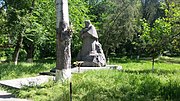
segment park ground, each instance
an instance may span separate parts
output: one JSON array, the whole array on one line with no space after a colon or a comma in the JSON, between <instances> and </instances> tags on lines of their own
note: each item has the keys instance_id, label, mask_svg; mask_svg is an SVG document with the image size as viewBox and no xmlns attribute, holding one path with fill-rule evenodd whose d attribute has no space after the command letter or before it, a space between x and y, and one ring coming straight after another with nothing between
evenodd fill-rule
<instances>
[{"instance_id":1,"label":"park ground","mask_svg":"<svg viewBox=\"0 0 180 101\"><path fill-rule=\"evenodd\" d=\"M124 69L120 71L116 70L106 70L90 71L83 73L73 74L72 79L72 97L73 101L180 101L180 57L166 57L164 56L157 59L155 63L155 69L152 73L152 64L151 60L147 59L133 60L135 59L129 59L125 57L123 58L110 58L109 63L110 64L122 65ZM38 86L25 87L19 90L11 89L13 88L0 87L1 90L6 90L12 93L17 97L22 98L31 99L34 101L69 101L70 92L69 89L69 82L62 83L58 82L50 81L49 82ZM17 65L10 63L0 63L0 80L7 80L11 79L28 77L37 76L39 72L48 71L55 67L55 60L44 60L42 61L36 61L33 63L27 63L21 62Z\"/></svg>"}]
</instances>

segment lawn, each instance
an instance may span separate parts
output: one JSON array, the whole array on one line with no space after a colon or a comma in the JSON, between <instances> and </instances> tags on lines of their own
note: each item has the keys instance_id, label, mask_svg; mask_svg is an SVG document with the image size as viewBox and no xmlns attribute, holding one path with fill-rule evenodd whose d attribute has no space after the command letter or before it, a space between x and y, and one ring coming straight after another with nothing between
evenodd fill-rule
<instances>
[{"instance_id":1,"label":"lawn","mask_svg":"<svg viewBox=\"0 0 180 101\"><path fill-rule=\"evenodd\" d=\"M156 61L155 66L155 70L153 73L151 70L151 60L133 60L125 58L118 59L116 58L110 59L110 64L114 64L123 65L123 71L113 70L109 70L89 71L84 73L78 74L73 74L72 81L72 95L73 101L180 101L180 58L175 58L163 57ZM29 87L25 87L20 90L9 90L14 93L17 97L34 99L32 100L37 101L69 101L69 82L62 83L57 83L50 81L47 83L39 86ZM55 66L55 63L35 63L31 64L25 63L20 63L19 65L15 66L11 64L0 64L0 71L1 69L0 79L6 79L23 77L27 77L32 75L36 75L39 71L47 71Z\"/></svg>"},{"instance_id":2,"label":"lawn","mask_svg":"<svg viewBox=\"0 0 180 101\"><path fill-rule=\"evenodd\" d=\"M26 77L36 76L39 72L43 71L47 71L55 67L55 63L27 63L21 62L17 65L12 64L14 63L0 63L0 80L3 80L12 79Z\"/></svg>"}]
</instances>

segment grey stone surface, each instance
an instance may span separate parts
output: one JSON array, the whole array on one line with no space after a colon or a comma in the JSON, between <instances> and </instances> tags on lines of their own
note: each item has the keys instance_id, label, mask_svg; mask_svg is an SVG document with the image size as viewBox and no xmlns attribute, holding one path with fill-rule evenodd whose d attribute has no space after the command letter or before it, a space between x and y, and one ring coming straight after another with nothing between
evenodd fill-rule
<instances>
[{"instance_id":1,"label":"grey stone surface","mask_svg":"<svg viewBox=\"0 0 180 101\"><path fill-rule=\"evenodd\" d=\"M100 70L109 69L122 70L123 69L122 66L116 65L108 65L104 67L76 67L71 69L71 72L74 73L80 73L91 70Z\"/></svg>"},{"instance_id":2,"label":"grey stone surface","mask_svg":"<svg viewBox=\"0 0 180 101\"><path fill-rule=\"evenodd\" d=\"M24 86L31 86L40 85L41 84L49 81L49 79L54 79L54 77L52 76L37 76L37 77L23 78L19 79L7 80L0 81L0 85L3 85L15 88L19 89L23 87Z\"/></svg>"},{"instance_id":3,"label":"grey stone surface","mask_svg":"<svg viewBox=\"0 0 180 101\"><path fill-rule=\"evenodd\" d=\"M52 76L39 76L35 77L25 78L18 79L8 80L4 80L0 81L0 85L2 85L10 87L19 89L24 86L32 86L41 84L49 81L49 79L54 79L54 77ZM5 91L0 91L0 101L30 101L32 100L24 99L15 98L12 94Z\"/></svg>"},{"instance_id":4,"label":"grey stone surface","mask_svg":"<svg viewBox=\"0 0 180 101\"><path fill-rule=\"evenodd\" d=\"M32 100L23 99L15 98L12 94L5 91L0 91L0 101L30 101Z\"/></svg>"},{"instance_id":5,"label":"grey stone surface","mask_svg":"<svg viewBox=\"0 0 180 101\"><path fill-rule=\"evenodd\" d=\"M92 66L97 67L102 67L106 65L106 59L102 49L102 47L98 40L98 36L97 32L95 28L88 19L86 22L85 20L85 26L81 31L81 37L83 40L83 44L81 49L79 53L78 52L77 60L79 61L83 61L82 65L80 66L94 67Z\"/></svg>"}]
</instances>

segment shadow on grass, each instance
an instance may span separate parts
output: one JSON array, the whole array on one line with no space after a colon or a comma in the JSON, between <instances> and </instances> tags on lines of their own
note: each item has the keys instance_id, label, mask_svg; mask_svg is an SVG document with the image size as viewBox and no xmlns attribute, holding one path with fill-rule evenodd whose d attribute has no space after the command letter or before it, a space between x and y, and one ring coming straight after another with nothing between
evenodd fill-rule
<instances>
[{"instance_id":1,"label":"shadow on grass","mask_svg":"<svg viewBox=\"0 0 180 101\"><path fill-rule=\"evenodd\" d=\"M122 58L112 58L108 60L110 61L108 62L113 63L128 63L132 62L139 63L143 63L145 61L136 59Z\"/></svg>"},{"instance_id":2,"label":"shadow on grass","mask_svg":"<svg viewBox=\"0 0 180 101\"><path fill-rule=\"evenodd\" d=\"M152 61L152 59L153 58L149 57L138 59L132 59L125 57L123 58L110 58L109 61L111 63L129 63L133 62L138 63L142 63L148 61ZM164 63L173 63L180 64L180 58L172 57L167 57L163 56L159 58L158 57L155 61L157 62Z\"/></svg>"},{"instance_id":3,"label":"shadow on grass","mask_svg":"<svg viewBox=\"0 0 180 101\"><path fill-rule=\"evenodd\" d=\"M139 74L147 74L151 73L162 74L172 74L179 73L180 71L180 70L167 70L159 69L155 69L153 72L152 69L148 69L146 70L123 70L122 72L128 73Z\"/></svg>"},{"instance_id":4,"label":"shadow on grass","mask_svg":"<svg viewBox=\"0 0 180 101\"><path fill-rule=\"evenodd\" d=\"M27 63L21 63L17 65L15 65L11 63L2 63L4 64L0 64L0 80L3 79L12 79L21 77L28 76L32 75L37 74L42 71L46 71L51 68L54 68L52 67L48 67L51 65L46 64L48 65L41 63L31 63L33 64Z\"/></svg>"},{"instance_id":5,"label":"shadow on grass","mask_svg":"<svg viewBox=\"0 0 180 101\"><path fill-rule=\"evenodd\" d=\"M39 63L50 63L51 64L56 62L56 59L50 58L51 59L46 59L34 60L34 62Z\"/></svg>"},{"instance_id":6,"label":"shadow on grass","mask_svg":"<svg viewBox=\"0 0 180 101\"><path fill-rule=\"evenodd\" d=\"M163 58L161 58L157 61L163 63L173 63L180 64L180 60L172 59L171 58L167 59Z\"/></svg>"},{"instance_id":7,"label":"shadow on grass","mask_svg":"<svg viewBox=\"0 0 180 101\"><path fill-rule=\"evenodd\" d=\"M3 99L7 98L5 99L9 98L13 98L14 96L10 94L6 94L8 95L0 95L0 98L5 98Z\"/></svg>"}]
</instances>

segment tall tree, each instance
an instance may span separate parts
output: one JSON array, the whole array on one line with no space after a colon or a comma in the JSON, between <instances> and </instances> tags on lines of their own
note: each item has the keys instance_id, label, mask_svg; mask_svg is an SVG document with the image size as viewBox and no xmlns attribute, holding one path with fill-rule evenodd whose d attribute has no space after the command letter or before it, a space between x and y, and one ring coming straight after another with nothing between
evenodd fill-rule
<instances>
[{"instance_id":1,"label":"tall tree","mask_svg":"<svg viewBox=\"0 0 180 101\"><path fill-rule=\"evenodd\" d=\"M101 42L106 55L106 57L109 53L109 51L113 51L117 48L123 43L123 44L129 40L131 41L132 40L134 35L137 34L135 29L136 27L136 21L139 16L139 3L141 2L134 0L113 0L109 1L104 1L100 3L98 3L95 7L94 5L95 11L94 10L96 16L97 14L97 16L95 20L96 21L102 22L99 25L99 33L100 38L99 38Z\"/></svg>"},{"instance_id":2,"label":"tall tree","mask_svg":"<svg viewBox=\"0 0 180 101\"><path fill-rule=\"evenodd\" d=\"M152 59L152 69L154 72L154 65L155 61L154 61L156 57L160 54L166 49L169 42L170 42L172 33L172 28L171 30L172 26L171 23L170 23L164 18L159 19L161 18L157 19L153 24L153 27L150 27L150 24L146 23L148 22L143 22L142 25L143 26L142 33L143 33L140 38L144 41L144 45L146 45L145 47L147 52L151 55Z\"/></svg>"},{"instance_id":3,"label":"tall tree","mask_svg":"<svg viewBox=\"0 0 180 101\"><path fill-rule=\"evenodd\" d=\"M70 48L71 42L71 33L69 25L69 19L68 4L68 0L56 0L56 12L57 16L56 29L56 59L57 57L56 64L56 80L60 80L64 81L66 79L70 79L71 77L71 52Z\"/></svg>"},{"instance_id":4,"label":"tall tree","mask_svg":"<svg viewBox=\"0 0 180 101\"><path fill-rule=\"evenodd\" d=\"M16 65L18 60L20 50L22 46L23 38L25 34L26 28L26 23L27 19L25 19L26 14L31 13L31 8L30 10L32 2L34 2L34 0L5 0L6 5L7 9L6 14L7 15L6 18L7 22L5 23L7 30L5 33L6 33L10 36L11 36L16 39L15 40L14 43L16 43L15 46L13 57L13 61L14 61Z\"/></svg>"},{"instance_id":5,"label":"tall tree","mask_svg":"<svg viewBox=\"0 0 180 101\"><path fill-rule=\"evenodd\" d=\"M142 6L142 12L143 16L142 17L146 19L148 22L149 23L152 25L155 21L156 19L160 17L165 16L164 10L160 9L161 3L165 1L163 0L141 0Z\"/></svg>"}]
</instances>

